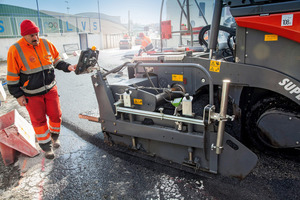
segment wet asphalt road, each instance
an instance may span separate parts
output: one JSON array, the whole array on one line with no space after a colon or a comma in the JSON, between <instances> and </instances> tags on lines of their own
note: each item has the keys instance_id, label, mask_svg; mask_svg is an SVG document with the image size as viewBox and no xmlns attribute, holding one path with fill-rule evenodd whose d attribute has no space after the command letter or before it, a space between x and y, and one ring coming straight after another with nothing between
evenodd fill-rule
<instances>
[{"instance_id":1,"label":"wet asphalt road","mask_svg":"<svg viewBox=\"0 0 300 200\"><path fill-rule=\"evenodd\" d=\"M257 167L243 180L233 178L217 176L204 173L197 175L159 164L119 151L103 143L100 124L77 118L79 113L90 110L97 109L97 102L93 91L90 74L77 76L73 73L67 74L56 70L58 86L63 114L63 126L61 138L62 147L56 150L56 158L52 160L45 160L42 154L34 158L29 158L21 154L14 165L5 167L1 159L0 164L0 199L250 199L300 199L300 162L284 158L277 158L264 154L260 154ZM100 65L109 69L126 61L120 60L120 56L126 52L115 49L100 52ZM68 62L76 63L77 58L70 58ZM113 82L126 76L116 78L112 76Z\"/></svg>"},{"instance_id":2,"label":"wet asphalt road","mask_svg":"<svg viewBox=\"0 0 300 200\"><path fill-rule=\"evenodd\" d=\"M134 157L125 153L114 151L114 149L103 144L102 139L98 137L85 136L82 138L70 130L63 128L63 134L61 138L63 146L55 151L57 157L53 160L45 160L42 154L34 158L29 158L20 154L17 164L19 167L8 167L12 173L2 183L6 181L15 180L10 182L12 185L4 191L1 191L1 195L0 199L250 199L299 199L299 190L300 184L299 177L299 165L289 160L275 160L271 157L264 155L255 169L246 179L240 180L232 178L216 176L204 176L196 175Z\"/></svg>"},{"instance_id":3,"label":"wet asphalt road","mask_svg":"<svg viewBox=\"0 0 300 200\"><path fill-rule=\"evenodd\" d=\"M27 166L21 170L22 176L18 182L18 184L1 194L1 199L171 199L182 199L189 196L197 199L201 193L205 195L202 182L197 179L189 179L189 187L194 191L189 195L185 194L180 189L179 182L186 182L184 176L177 176L177 174L166 173L165 169L161 169L161 166L137 160L126 154L112 151L104 147L99 141L97 146L91 144L83 140L71 131L63 127L63 133L61 140L63 146L55 151L56 157L54 160L46 160L42 154L30 160L26 156L20 155L18 162L24 166L27 159L27 165L34 164L33 166ZM94 138L94 140L101 140L100 138Z\"/></svg>"}]
</instances>

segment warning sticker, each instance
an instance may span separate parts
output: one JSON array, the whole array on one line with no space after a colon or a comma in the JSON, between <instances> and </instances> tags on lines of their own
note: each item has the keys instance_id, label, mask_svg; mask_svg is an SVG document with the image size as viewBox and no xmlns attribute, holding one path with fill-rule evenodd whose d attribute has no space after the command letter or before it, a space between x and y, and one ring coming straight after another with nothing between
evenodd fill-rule
<instances>
[{"instance_id":1,"label":"warning sticker","mask_svg":"<svg viewBox=\"0 0 300 200\"><path fill-rule=\"evenodd\" d=\"M278 41L278 35L272 34L268 34L270 35L265 35L264 41Z\"/></svg>"},{"instance_id":2,"label":"warning sticker","mask_svg":"<svg viewBox=\"0 0 300 200\"><path fill-rule=\"evenodd\" d=\"M172 75L172 81L178 81L183 82L183 75L173 74Z\"/></svg>"},{"instance_id":3,"label":"warning sticker","mask_svg":"<svg viewBox=\"0 0 300 200\"><path fill-rule=\"evenodd\" d=\"M143 105L142 99L134 99L134 104L141 105Z\"/></svg>"},{"instance_id":4,"label":"warning sticker","mask_svg":"<svg viewBox=\"0 0 300 200\"><path fill-rule=\"evenodd\" d=\"M290 14L286 15L282 15L281 26L292 26L293 24L293 14Z\"/></svg>"},{"instance_id":5,"label":"warning sticker","mask_svg":"<svg viewBox=\"0 0 300 200\"><path fill-rule=\"evenodd\" d=\"M215 72L220 72L221 61L220 63L220 61L212 60L210 62L210 69L208 70Z\"/></svg>"}]
</instances>

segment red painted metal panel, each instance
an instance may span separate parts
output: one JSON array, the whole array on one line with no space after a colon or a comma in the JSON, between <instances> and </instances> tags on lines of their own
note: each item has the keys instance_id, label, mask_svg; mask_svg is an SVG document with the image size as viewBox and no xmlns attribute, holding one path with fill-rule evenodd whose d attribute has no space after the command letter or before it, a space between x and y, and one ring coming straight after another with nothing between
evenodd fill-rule
<instances>
[{"instance_id":1,"label":"red painted metal panel","mask_svg":"<svg viewBox=\"0 0 300 200\"><path fill-rule=\"evenodd\" d=\"M254 29L281 36L297 42L300 42L300 12L292 12L288 13L274 14L257 16L237 17L235 19L237 24L241 27L251 28Z\"/></svg>"},{"instance_id":2,"label":"red painted metal panel","mask_svg":"<svg viewBox=\"0 0 300 200\"><path fill-rule=\"evenodd\" d=\"M171 27L171 20L167 20L169 21L163 21L162 20L161 25L162 39L168 39L172 38Z\"/></svg>"}]
</instances>

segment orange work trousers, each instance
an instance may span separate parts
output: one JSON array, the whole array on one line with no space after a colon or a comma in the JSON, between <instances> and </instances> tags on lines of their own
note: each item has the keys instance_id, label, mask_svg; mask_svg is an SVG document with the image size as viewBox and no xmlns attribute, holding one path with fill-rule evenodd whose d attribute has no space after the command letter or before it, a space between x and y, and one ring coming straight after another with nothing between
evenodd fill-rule
<instances>
[{"instance_id":1,"label":"orange work trousers","mask_svg":"<svg viewBox=\"0 0 300 200\"><path fill-rule=\"evenodd\" d=\"M54 86L49 92L43 95L34 96L30 97L26 97L28 101L26 107L30 116L31 122L36 134L37 139L40 144L48 143L51 139L51 132L59 134L60 133L61 119L62 113L60 107L59 97L57 91L57 86ZM47 115L49 119L49 127L47 121Z\"/></svg>"}]
</instances>

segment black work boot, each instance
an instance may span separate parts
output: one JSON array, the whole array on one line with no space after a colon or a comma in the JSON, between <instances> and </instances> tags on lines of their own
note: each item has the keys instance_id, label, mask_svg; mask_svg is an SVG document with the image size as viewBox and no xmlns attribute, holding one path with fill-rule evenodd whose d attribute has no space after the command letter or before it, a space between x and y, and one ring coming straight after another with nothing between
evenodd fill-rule
<instances>
[{"instance_id":1,"label":"black work boot","mask_svg":"<svg viewBox=\"0 0 300 200\"><path fill-rule=\"evenodd\" d=\"M55 133L51 133L52 143L53 141L53 147L55 148L59 148L60 146L60 142L58 138L59 136L59 134Z\"/></svg>"},{"instance_id":2,"label":"black work boot","mask_svg":"<svg viewBox=\"0 0 300 200\"><path fill-rule=\"evenodd\" d=\"M55 157L54 154L54 153L52 149L52 144L50 140L48 143L43 144L39 144L39 145L41 148L45 153L45 157L48 159L53 159Z\"/></svg>"}]
</instances>

